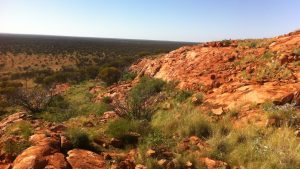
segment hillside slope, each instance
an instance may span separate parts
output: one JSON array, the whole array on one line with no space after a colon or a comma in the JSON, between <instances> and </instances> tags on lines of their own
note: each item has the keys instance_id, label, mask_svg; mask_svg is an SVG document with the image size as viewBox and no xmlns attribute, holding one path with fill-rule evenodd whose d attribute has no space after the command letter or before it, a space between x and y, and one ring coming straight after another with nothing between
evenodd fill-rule
<instances>
[{"instance_id":1,"label":"hillside slope","mask_svg":"<svg viewBox=\"0 0 300 169\"><path fill-rule=\"evenodd\" d=\"M39 112L31 112L20 106L16 106L20 112L1 117L0 126L0 169L39 168L75 169L79 168L92 169L108 168L123 169L183 169L274 169L297 169L300 165L299 145L300 141L300 30L286 35L268 39L242 40L227 40L182 47L167 54L153 55L138 61L129 68L130 72L124 72L131 77L123 78L117 83L109 85L98 79L88 80L74 84L58 84L51 92L57 93L47 107Z\"/></svg>"},{"instance_id":2,"label":"hillside slope","mask_svg":"<svg viewBox=\"0 0 300 169\"><path fill-rule=\"evenodd\" d=\"M147 75L156 78L160 78L164 80L178 82L178 88L206 93L206 101L215 106L215 107L232 108L254 103L259 104L272 100L279 100L283 97L292 93L299 91L300 87L299 61L300 59L300 31L296 31L282 36L268 39L231 41L211 42L194 46L186 46L171 52L165 56L153 59L146 58L131 66L131 70L141 75Z\"/></svg>"}]
</instances>

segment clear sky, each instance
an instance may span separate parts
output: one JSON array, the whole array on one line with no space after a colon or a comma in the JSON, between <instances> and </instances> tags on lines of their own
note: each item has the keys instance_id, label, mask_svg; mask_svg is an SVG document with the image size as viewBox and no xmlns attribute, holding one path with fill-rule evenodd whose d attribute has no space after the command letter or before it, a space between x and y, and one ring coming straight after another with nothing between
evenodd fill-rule
<instances>
[{"instance_id":1,"label":"clear sky","mask_svg":"<svg viewBox=\"0 0 300 169\"><path fill-rule=\"evenodd\" d=\"M290 32L300 28L300 0L0 0L0 33L38 34L97 37L165 40L184 41L204 41L243 38L251 38L270 37Z\"/></svg>"}]
</instances>

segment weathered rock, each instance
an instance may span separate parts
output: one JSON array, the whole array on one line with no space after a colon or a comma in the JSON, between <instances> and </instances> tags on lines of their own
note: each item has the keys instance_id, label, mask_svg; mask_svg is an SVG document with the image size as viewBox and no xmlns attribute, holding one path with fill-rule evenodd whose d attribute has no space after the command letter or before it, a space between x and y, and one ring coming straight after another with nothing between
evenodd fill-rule
<instances>
[{"instance_id":1,"label":"weathered rock","mask_svg":"<svg viewBox=\"0 0 300 169\"><path fill-rule=\"evenodd\" d=\"M112 119L118 117L118 114L116 112L112 111L110 111L103 113L103 116L102 117L106 119Z\"/></svg>"},{"instance_id":2,"label":"weathered rock","mask_svg":"<svg viewBox=\"0 0 300 169\"><path fill-rule=\"evenodd\" d=\"M15 123L19 121L21 121L27 118L27 114L24 112L17 112L19 113L15 113L7 117L0 121L0 136L4 129L9 126L11 124Z\"/></svg>"},{"instance_id":3,"label":"weathered rock","mask_svg":"<svg viewBox=\"0 0 300 169\"><path fill-rule=\"evenodd\" d=\"M71 150L73 146L71 142L66 136L62 135L60 136L60 140L61 146L60 144L61 150L62 151L66 151Z\"/></svg>"},{"instance_id":4,"label":"weathered rock","mask_svg":"<svg viewBox=\"0 0 300 169\"><path fill-rule=\"evenodd\" d=\"M187 161L185 165L186 165L187 168L192 168L193 167L193 163L189 161Z\"/></svg>"},{"instance_id":5,"label":"weathered rock","mask_svg":"<svg viewBox=\"0 0 300 169\"><path fill-rule=\"evenodd\" d=\"M105 148L108 148L109 144L110 146L110 142L107 138L103 138L99 136L97 138L96 136L93 140L95 143Z\"/></svg>"},{"instance_id":6,"label":"weathered rock","mask_svg":"<svg viewBox=\"0 0 300 169\"><path fill-rule=\"evenodd\" d=\"M59 124L61 125L56 125L51 127L50 130L53 132L57 133L61 133L67 130L67 127L65 125Z\"/></svg>"},{"instance_id":7,"label":"weathered rock","mask_svg":"<svg viewBox=\"0 0 300 169\"><path fill-rule=\"evenodd\" d=\"M200 105L203 101L203 98L198 97L196 96L192 96L191 100L192 104L196 105Z\"/></svg>"},{"instance_id":8,"label":"weathered rock","mask_svg":"<svg viewBox=\"0 0 300 169\"><path fill-rule=\"evenodd\" d=\"M300 137L300 129L299 129L295 131L295 135L298 137Z\"/></svg>"},{"instance_id":9,"label":"weathered rock","mask_svg":"<svg viewBox=\"0 0 300 169\"><path fill-rule=\"evenodd\" d=\"M147 167L143 165L139 164L138 163L135 167L135 169L147 169Z\"/></svg>"},{"instance_id":10,"label":"weathered rock","mask_svg":"<svg viewBox=\"0 0 300 169\"><path fill-rule=\"evenodd\" d=\"M296 91L294 94L294 100L295 106L300 106L300 91Z\"/></svg>"},{"instance_id":11,"label":"weathered rock","mask_svg":"<svg viewBox=\"0 0 300 169\"><path fill-rule=\"evenodd\" d=\"M148 157L154 157L156 155L156 151L152 149L148 149L150 150L147 150L146 155Z\"/></svg>"},{"instance_id":12,"label":"weathered rock","mask_svg":"<svg viewBox=\"0 0 300 169\"><path fill-rule=\"evenodd\" d=\"M62 84L60 84L56 85L54 89L53 88L53 93L56 94L60 94L65 92L70 88L70 84L66 83Z\"/></svg>"},{"instance_id":13,"label":"weathered rock","mask_svg":"<svg viewBox=\"0 0 300 169\"><path fill-rule=\"evenodd\" d=\"M282 55L278 58L281 65L285 64L289 62L289 56L287 55Z\"/></svg>"},{"instance_id":14,"label":"weathered rock","mask_svg":"<svg viewBox=\"0 0 300 169\"><path fill-rule=\"evenodd\" d=\"M0 169L11 169L12 165L11 167L11 164L0 164Z\"/></svg>"},{"instance_id":15,"label":"weathered rock","mask_svg":"<svg viewBox=\"0 0 300 169\"><path fill-rule=\"evenodd\" d=\"M224 112L222 107L215 109L211 109L211 112L216 115L222 115Z\"/></svg>"},{"instance_id":16,"label":"weathered rock","mask_svg":"<svg viewBox=\"0 0 300 169\"><path fill-rule=\"evenodd\" d=\"M157 162L159 166L161 166L162 167L167 165L167 160L165 159L159 159L161 160L157 160L159 161Z\"/></svg>"},{"instance_id":17,"label":"weathered rock","mask_svg":"<svg viewBox=\"0 0 300 169\"><path fill-rule=\"evenodd\" d=\"M47 160L47 166L46 164L45 169L69 169L71 168L65 159L65 156L61 153L53 153L55 154L51 155L46 158Z\"/></svg>"},{"instance_id":18,"label":"weathered rock","mask_svg":"<svg viewBox=\"0 0 300 169\"><path fill-rule=\"evenodd\" d=\"M67 164L64 159L63 155L59 153L60 149L60 138L59 136L54 134L49 136L48 136L44 134L35 134L30 137L29 141L34 145L25 150L19 155L17 157L14 161L13 164L13 169L25 169L29 168L36 169L43 168L47 167L48 168L52 166L55 168L60 169L58 164L55 162L58 161L61 163L61 168L68 168L66 167L68 166L63 164Z\"/></svg>"},{"instance_id":19,"label":"weathered rock","mask_svg":"<svg viewBox=\"0 0 300 169\"><path fill-rule=\"evenodd\" d=\"M277 105L283 105L289 103L291 103L292 102L294 97L294 93L291 93L283 97L278 100L273 101L274 104Z\"/></svg>"},{"instance_id":20,"label":"weathered rock","mask_svg":"<svg viewBox=\"0 0 300 169\"><path fill-rule=\"evenodd\" d=\"M265 126L267 127L276 126L277 120L274 118L270 118L268 119L267 120Z\"/></svg>"},{"instance_id":21,"label":"weathered rock","mask_svg":"<svg viewBox=\"0 0 300 169\"><path fill-rule=\"evenodd\" d=\"M125 146L123 142L115 138L112 138L110 142L110 146L111 145L116 148L123 148Z\"/></svg>"},{"instance_id":22,"label":"weathered rock","mask_svg":"<svg viewBox=\"0 0 300 169\"><path fill-rule=\"evenodd\" d=\"M200 161L204 163L206 165L207 169L230 169L230 167L227 163L220 161L214 160L207 158L201 158Z\"/></svg>"},{"instance_id":23,"label":"weathered rock","mask_svg":"<svg viewBox=\"0 0 300 169\"><path fill-rule=\"evenodd\" d=\"M84 122L83 125L85 127L93 127L96 126L92 123L94 122L89 121L88 122Z\"/></svg>"},{"instance_id":24,"label":"weathered rock","mask_svg":"<svg viewBox=\"0 0 300 169\"><path fill-rule=\"evenodd\" d=\"M168 110L172 108L172 107L171 103L166 103L161 107L165 110Z\"/></svg>"},{"instance_id":25,"label":"weathered rock","mask_svg":"<svg viewBox=\"0 0 300 169\"><path fill-rule=\"evenodd\" d=\"M136 166L134 162L131 160L123 160L125 161L121 161L119 165L119 168L122 169L135 169L135 165Z\"/></svg>"},{"instance_id":26,"label":"weathered rock","mask_svg":"<svg viewBox=\"0 0 300 169\"><path fill-rule=\"evenodd\" d=\"M59 151L49 146L32 146L24 151L14 160L13 165L13 169L26 169L30 168L34 169L45 168L45 167L47 164L47 159L46 157Z\"/></svg>"},{"instance_id":27,"label":"weathered rock","mask_svg":"<svg viewBox=\"0 0 300 169\"><path fill-rule=\"evenodd\" d=\"M37 145L41 142L39 141L41 141L47 138L46 134L35 134L31 136L30 135L29 141L32 143L30 144Z\"/></svg>"},{"instance_id":28,"label":"weathered rock","mask_svg":"<svg viewBox=\"0 0 300 169\"><path fill-rule=\"evenodd\" d=\"M71 165L72 169L105 169L105 161L101 155L97 154L87 150L75 149L68 151L68 155L67 160L70 165Z\"/></svg>"}]
</instances>

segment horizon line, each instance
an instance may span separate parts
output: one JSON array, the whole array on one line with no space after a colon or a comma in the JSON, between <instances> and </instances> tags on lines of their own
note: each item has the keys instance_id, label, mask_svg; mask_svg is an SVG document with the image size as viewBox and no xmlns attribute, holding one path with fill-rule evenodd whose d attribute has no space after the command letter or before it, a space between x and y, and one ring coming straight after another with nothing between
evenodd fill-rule
<instances>
[{"instance_id":1,"label":"horizon line","mask_svg":"<svg viewBox=\"0 0 300 169\"><path fill-rule=\"evenodd\" d=\"M147 39L143 39L137 38L138 39L123 38L119 38L113 37L115 38L109 37L105 37L91 36L87 36L71 35L67 35L49 34L40 34L22 33L14 33L0 32L0 36L1 34L12 35L17 35L34 36L57 37L75 38L82 38L99 39L105 39L120 40L124 40L141 41L153 41L162 42L179 43L192 43L197 44L202 43L204 42L188 41L182 41L164 40Z\"/></svg>"}]
</instances>

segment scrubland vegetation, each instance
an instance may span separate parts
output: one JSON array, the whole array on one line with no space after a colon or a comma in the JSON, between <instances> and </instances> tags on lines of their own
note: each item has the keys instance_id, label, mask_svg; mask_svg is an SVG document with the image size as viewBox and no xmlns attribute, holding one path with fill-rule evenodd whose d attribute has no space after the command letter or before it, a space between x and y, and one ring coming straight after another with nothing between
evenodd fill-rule
<instances>
[{"instance_id":1,"label":"scrubland vegetation","mask_svg":"<svg viewBox=\"0 0 300 169\"><path fill-rule=\"evenodd\" d=\"M220 163L224 162L232 167L252 169L295 169L300 167L300 140L298 135L300 118L298 108L294 102L278 105L271 101L260 104L252 103L247 110L257 114L266 119L267 125L254 124L250 121L242 121L242 125L236 125L236 121L240 120L241 116L246 116L241 107L233 107L225 110L220 114L211 112L213 107L206 102L206 98L209 93L204 84L199 84L200 91L176 89L178 82L161 80L149 77L145 75L136 79L137 74L127 71L127 65L142 55L126 58L120 62L118 52L125 52L119 48L112 58L105 58L98 63L89 64L83 60L74 67L65 67L58 72L50 69L30 72L12 76L17 79L24 77L33 78L36 85L28 88L25 83L14 80L0 81L0 109L1 117L19 110L26 110L33 121L18 121L3 130L3 136L9 138L17 135L17 139L6 141L0 152L10 153L14 158L31 145L29 138L36 130L33 126L34 120L39 120L47 126L63 125L66 129L59 134L65 136L71 142L72 147L92 151L98 153L127 154L131 150L137 150L136 156L132 156L137 164L142 164L150 169L165 168L193 168L197 169L206 168L203 159L208 158ZM240 72L241 80L261 82L287 80L293 76L288 64L282 63L276 60L278 53L267 51L258 56L249 54L229 63L235 66L242 67ZM111 90L108 95L104 95L99 99L100 94L105 93L117 84L121 85L129 83L131 87L125 86L129 90L124 93L124 100L113 98L115 91ZM269 45L272 41L246 40L239 43L237 48L259 48ZM65 92L54 94L51 88L55 83L72 83L71 87ZM106 157L108 167L123 160L125 156L107 156ZM89 47L78 45L78 51L80 55L87 54ZM114 111L117 117L105 118L105 114L109 111ZM231 40L222 41L226 48L231 45ZM46 48L41 42L43 51L50 52L52 48ZM298 57L299 50L297 47L292 53ZM70 54L72 47L68 50L65 45L66 54ZM28 48L20 46L19 53ZM94 43L94 39L86 39L89 43ZM54 48L61 53L60 48ZM33 49L33 53L40 52ZM251 69L254 64L256 69ZM130 41L129 45L136 41ZM248 69L244 66L248 64Z\"/></svg>"},{"instance_id":2,"label":"scrubland vegetation","mask_svg":"<svg viewBox=\"0 0 300 169\"><path fill-rule=\"evenodd\" d=\"M99 77L108 83L112 83L120 78L120 72L127 68L131 64L138 59L147 55L154 55L164 53L177 48L188 43L152 41L134 40L110 39L84 38L62 37L23 35L10 35L2 34L0 37L0 67L1 81L17 81L30 86L37 84L48 86L59 83L76 83ZM113 79L107 79L107 73L112 73L111 71L115 72Z\"/></svg>"},{"instance_id":3,"label":"scrubland vegetation","mask_svg":"<svg viewBox=\"0 0 300 169\"><path fill-rule=\"evenodd\" d=\"M90 127L84 125L89 120L88 115L102 115L102 113L112 109L109 98L102 99L102 103L92 103L93 95L89 93L89 89L97 84L102 84L97 82L85 82L72 86L65 94L55 96L49 104L47 108L38 113L33 113L38 117L50 122L65 122L70 127L66 133L75 148L79 148L91 150L96 152L108 150L99 147L94 140L100 135L105 138L115 138L121 141L122 144L118 147L119 151L125 151L131 147L138 147L140 153L136 160L150 168L165 168L158 165L157 161L161 159L173 160L173 168L181 168L185 167L187 162L192 163L194 168L204 168L203 164L198 159L208 157L212 159L224 161L232 166L242 166L255 169L259 168L263 169L282 168L296 168L300 165L299 146L299 139L294 135L295 125L300 120L297 111L293 105L276 106L268 102L262 105L260 109L266 113L267 118L271 119L275 119L275 123L268 127L255 127L250 124L243 128L236 128L232 126L230 122L237 116L239 110L233 110L229 111L223 116L217 118L208 112L199 109L201 102L205 96L201 93L195 93L188 91L174 89L171 82L168 83L157 79L152 79L148 77L143 77L139 83L130 90L127 96L126 111L126 116L111 121L107 124L103 124ZM12 135L21 135L25 140L20 143L9 142L4 146L5 151L17 153L29 146L29 143L25 141L32 133L32 129L29 124L21 122L7 129L7 134ZM188 151L179 146L185 139L194 136L198 137L206 146L200 147L193 144ZM149 157L145 155L149 149L154 150L157 155ZM200 100L200 104L193 104L191 100L192 95L196 97ZM158 102L152 101L163 96L164 99ZM162 155L167 152L171 152L171 156Z\"/></svg>"}]
</instances>

